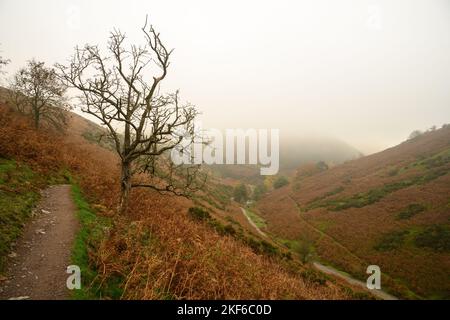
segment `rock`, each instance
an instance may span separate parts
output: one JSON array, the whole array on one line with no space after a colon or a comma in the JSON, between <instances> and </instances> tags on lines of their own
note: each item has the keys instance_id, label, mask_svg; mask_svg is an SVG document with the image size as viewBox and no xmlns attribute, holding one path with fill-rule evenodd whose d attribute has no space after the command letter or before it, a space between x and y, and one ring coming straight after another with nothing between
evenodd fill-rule
<instances>
[{"instance_id":1,"label":"rock","mask_svg":"<svg viewBox=\"0 0 450 320\"><path fill-rule=\"evenodd\" d=\"M17 257L17 253L13 252L12 251L9 255L8 253L8 257L11 258L16 258Z\"/></svg>"},{"instance_id":2,"label":"rock","mask_svg":"<svg viewBox=\"0 0 450 320\"><path fill-rule=\"evenodd\" d=\"M4 281L8 279L6 276L0 275L0 281Z\"/></svg>"},{"instance_id":3,"label":"rock","mask_svg":"<svg viewBox=\"0 0 450 320\"><path fill-rule=\"evenodd\" d=\"M50 211L49 211L42 209L41 208L41 212L44 214L50 214Z\"/></svg>"},{"instance_id":4,"label":"rock","mask_svg":"<svg viewBox=\"0 0 450 320\"><path fill-rule=\"evenodd\" d=\"M44 229L37 229L36 232L38 234L45 234L46 232L45 233Z\"/></svg>"}]
</instances>

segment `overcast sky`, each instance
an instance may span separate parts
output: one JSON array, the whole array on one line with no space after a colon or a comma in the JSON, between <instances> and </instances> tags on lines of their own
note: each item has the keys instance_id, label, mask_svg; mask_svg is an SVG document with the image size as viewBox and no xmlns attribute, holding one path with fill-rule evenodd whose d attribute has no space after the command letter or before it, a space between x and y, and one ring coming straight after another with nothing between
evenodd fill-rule
<instances>
[{"instance_id":1,"label":"overcast sky","mask_svg":"<svg viewBox=\"0 0 450 320\"><path fill-rule=\"evenodd\" d=\"M366 153L380 150L403 141L413 129L426 129L432 126L450 122L450 0L354 0L268 1L202 0L178 1L146 0L122 1L0 0L0 53L13 61L6 69L10 75L33 56L50 64L66 61L76 44L105 44L110 29L118 27L136 41L143 39L140 32L146 13L168 47L175 48L170 71L164 90L180 89L183 98L197 105L201 111L204 127L233 128L280 128L282 132L291 131L332 136L343 140Z\"/></svg>"}]
</instances>

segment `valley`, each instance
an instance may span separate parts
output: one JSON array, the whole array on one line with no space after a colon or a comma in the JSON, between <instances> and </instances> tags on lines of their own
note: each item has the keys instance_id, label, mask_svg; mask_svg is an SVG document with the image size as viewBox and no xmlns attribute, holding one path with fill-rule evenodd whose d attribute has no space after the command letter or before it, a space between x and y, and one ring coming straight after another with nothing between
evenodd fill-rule
<instances>
[{"instance_id":1,"label":"valley","mask_svg":"<svg viewBox=\"0 0 450 320\"><path fill-rule=\"evenodd\" d=\"M405 298L420 297L425 298L448 297L449 260L450 176L450 128L445 126L435 131L431 131L388 150L309 175L302 175L302 166L292 179L290 185L267 193L255 206L261 216L267 223L267 230L278 237L297 243L310 243L316 257L345 271L360 279L365 280L365 268L371 264L379 265L383 273L383 282L388 290Z\"/></svg>"}]
</instances>

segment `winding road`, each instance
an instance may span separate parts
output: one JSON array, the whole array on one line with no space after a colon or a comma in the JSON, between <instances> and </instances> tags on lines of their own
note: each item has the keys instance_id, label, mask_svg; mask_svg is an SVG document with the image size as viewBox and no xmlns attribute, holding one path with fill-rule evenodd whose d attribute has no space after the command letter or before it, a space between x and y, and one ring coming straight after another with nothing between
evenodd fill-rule
<instances>
[{"instance_id":1,"label":"winding road","mask_svg":"<svg viewBox=\"0 0 450 320\"><path fill-rule=\"evenodd\" d=\"M398 300L398 298L382 290L374 289L368 289L366 283L359 280L355 279L348 275L344 274L338 270L330 266L324 265L316 261L311 262L315 268L320 271L326 274L334 276L344 280L348 283L352 285L361 287L378 298L385 300ZM249 222L254 229L261 235L266 238L269 238L267 234L261 231L258 226L254 223L248 215L245 209L241 207L242 212Z\"/></svg>"}]
</instances>

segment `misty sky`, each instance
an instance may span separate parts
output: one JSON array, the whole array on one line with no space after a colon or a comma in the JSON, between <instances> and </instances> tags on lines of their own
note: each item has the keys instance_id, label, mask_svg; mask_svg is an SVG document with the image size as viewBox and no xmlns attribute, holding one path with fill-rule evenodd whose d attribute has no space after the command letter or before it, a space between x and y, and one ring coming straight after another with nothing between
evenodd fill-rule
<instances>
[{"instance_id":1,"label":"misty sky","mask_svg":"<svg viewBox=\"0 0 450 320\"><path fill-rule=\"evenodd\" d=\"M68 60L76 44L105 44L110 30L116 26L137 41L143 40L140 29L147 13L167 46L175 49L168 78L162 89L170 91L179 88L183 98L197 105L202 113L203 127L234 128L279 128L284 131L332 136L343 140L366 153L380 150L403 141L413 129L426 129L434 124L439 126L450 121L450 0L404 0L368 1L364 0L344 1L333 0L289 1L218 1L206 0L176 1L122 1L0 0L0 31L1 55L13 61L5 70L11 74L33 57L51 64Z\"/></svg>"}]
</instances>

